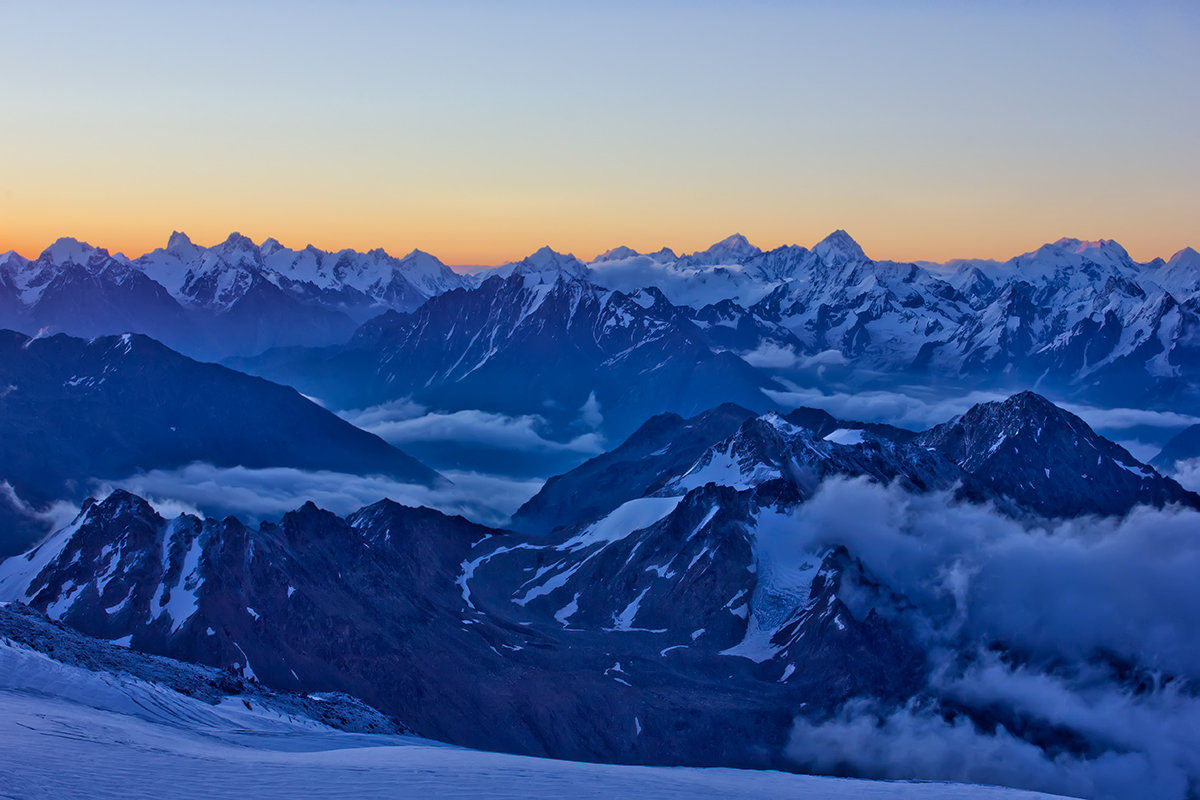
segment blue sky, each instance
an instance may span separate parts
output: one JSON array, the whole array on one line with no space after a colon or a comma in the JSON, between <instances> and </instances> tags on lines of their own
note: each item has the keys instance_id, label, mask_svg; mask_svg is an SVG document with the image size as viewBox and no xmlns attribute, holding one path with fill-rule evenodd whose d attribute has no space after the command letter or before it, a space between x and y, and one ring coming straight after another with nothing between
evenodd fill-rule
<instances>
[{"instance_id":1,"label":"blue sky","mask_svg":"<svg viewBox=\"0 0 1200 800\"><path fill-rule=\"evenodd\" d=\"M6 42L0 146L11 155L0 166L0 250L36 251L66 233L115 249L141 252L180 228L205 243L237 229L259 240L271 234L291 246L423 248L453 263L497 263L547 244L585 256L622 243L642 249L698 249L736 230L763 246L814 242L834 228L846 228L876 258L1007 257L1061 236L1117 238L1143 259L1200 243L1194 196L1200 173L1200 3L622 3L17 3L0 4Z\"/></svg>"}]
</instances>

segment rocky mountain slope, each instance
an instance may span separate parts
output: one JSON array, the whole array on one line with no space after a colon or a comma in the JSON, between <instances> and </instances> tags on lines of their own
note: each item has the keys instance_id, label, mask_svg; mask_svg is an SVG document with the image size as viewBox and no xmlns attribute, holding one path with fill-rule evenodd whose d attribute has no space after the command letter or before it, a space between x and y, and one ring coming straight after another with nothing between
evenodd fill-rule
<instances>
[{"instance_id":1,"label":"rocky mountain slope","mask_svg":"<svg viewBox=\"0 0 1200 800\"><path fill-rule=\"evenodd\" d=\"M432 470L376 436L360 430L290 389L222 367L194 361L143 335L122 335L85 340L59 335L35 339L10 331L0 331L0 478L23 502L39 507L58 499L81 500L90 490L91 481L122 478L141 471L174 468L198 461L219 466L269 467L278 466L384 475L426 485L440 480ZM30 525L6 497L0 504L5 510L6 548Z\"/></svg>"},{"instance_id":2,"label":"rocky mountain slope","mask_svg":"<svg viewBox=\"0 0 1200 800\"><path fill-rule=\"evenodd\" d=\"M715 341L688 310L671 305L656 288L628 294L603 289L588 280L587 268L575 259L545 249L471 290L457 290L437 296L412 313L387 313L362 326L347 345L333 348L272 351L259 358L233 361L236 366L295 386L338 407L363 407L403 398L437 409L475 408L512 415L540 414L561 430L569 430L587 404L597 404L604 429L623 437L652 414L670 411L691 415L726 401L761 410L774 405L762 390L781 387Z\"/></svg>"},{"instance_id":3,"label":"rocky mountain slope","mask_svg":"<svg viewBox=\"0 0 1200 800\"><path fill-rule=\"evenodd\" d=\"M788 409L790 388L816 386L827 392L887 389L910 383L934 393L1018 391L1032 387L1056 397L1094 405L1175 409L1200 402L1200 307L1186 251L1169 261L1138 264L1117 243L1062 240L1005 263L973 262L927 265L872 261L848 235L839 230L810 250L792 245L763 252L736 235L702 252L680 257L664 250L646 257L620 247L587 264L545 248L526 259L480 275L479 287L441 294L413 313L388 313L360 327L348 345L319 350L279 350L233 363L240 368L299 387L338 406L358 407L407 398L445 412L476 408L511 414L547 414L562 428L592 394L609 413L605 433L622 440L650 415L667 412L691 415L725 401L759 411Z\"/></svg>"},{"instance_id":4,"label":"rocky mountain slope","mask_svg":"<svg viewBox=\"0 0 1200 800\"><path fill-rule=\"evenodd\" d=\"M236 520L162 519L146 501L122 491L86 505L75 522L29 553L0 563L0 599L19 600L89 634L126 641L132 648L227 668L282 690L345 691L436 738L470 746L577 759L648 763L786 766L788 738L797 718L819 725L850 703L939 703L974 726L996 725L996 707L942 694L925 620L913 605L924 601L864 560L858 544L809 538L805 510L831 481L883 486L906 497L938 496L953 504L1001 510L1015 520L1071 511L1057 506L1052 485L1073 486L1062 472L1087 468L1098 491L1094 513L1126 513L1138 502L1196 509L1200 501L1037 396L1018 395L1003 403L986 404L924 434L838 421L808 410L759 416L728 405L688 420L667 416L652 420L618 449L547 485L544 496L517 516L537 527L537 533L488 529L437 512L380 502L342 519L309 504L277 522L250 528ZM1090 736L1046 717L1002 722L1030 745L1078 759L1090 758ZM1028 659L997 636L979 653L968 640L959 655L969 667L991 651ZM568 509L565 497L584 484L599 489L583 509ZM1113 671L1112 654L1097 649L1091 670ZM1031 484L1052 501L1046 508L1027 500ZM1069 437L1078 458L1063 455Z\"/></svg>"},{"instance_id":5,"label":"rocky mountain slope","mask_svg":"<svg viewBox=\"0 0 1200 800\"><path fill-rule=\"evenodd\" d=\"M1123 448L1095 434L1083 421L1032 392L1023 392L1004 401L977 405L958 418L918 435L913 444L934 450L957 465L991 491L1047 516L1071 517L1089 514L1123 514L1137 505L1163 506L1168 503L1194 504L1197 498L1170 479L1162 477L1151 467L1138 461Z\"/></svg>"},{"instance_id":6,"label":"rocky mountain slope","mask_svg":"<svg viewBox=\"0 0 1200 800\"><path fill-rule=\"evenodd\" d=\"M229 673L151 656L82 636L16 604L0 607L0 765L7 793L20 797L177 798L286 798L300 795L353 796L358 798L429 797L558 798L566 785L582 797L604 798L636 794L657 800L746 796L852 798L867 792L880 798L947 800L1029 800L1040 795L985 786L867 782L760 771L631 767L534 759L468 750L401 733L393 722L353 699L329 693L303 695L278 693Z\"/></svg>"}]
</instances>

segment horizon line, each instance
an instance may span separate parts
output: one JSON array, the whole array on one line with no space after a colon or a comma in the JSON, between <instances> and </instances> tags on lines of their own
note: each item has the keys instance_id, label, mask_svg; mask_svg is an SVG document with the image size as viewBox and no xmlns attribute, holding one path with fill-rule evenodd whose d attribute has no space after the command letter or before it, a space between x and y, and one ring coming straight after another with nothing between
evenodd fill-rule
<instances>
[{"instance_id":1,"label":"horizon line","mask_svg":"<svg viewBox=\"0 0 1200 800\"><path fill-rule=\"evenodd\" d=\"M383 246L324 248L310 242L298 247L282 243L278 237L268 235L256 243L253 237L234 230L220 240L208 245L198 244L184 231L174 230L167 236L167 244L149 249L135 255L125 252L128 248L114 249L68 235L60 236L40 249L36 255L28 256L11 247L0 251L0 255L14 254L28 261L34 261L59 242L72 241L106 252L112 257L121 257L132 261L165 248L176 235L181 235L193 244L204 249L212 249L237 236L245 238L259 249L272 239L283 248L296 253L311 248L324 253L353 252L363 254L378 250L392 258L401 259L416 252L430 255L452 270L467 273L497 268L519 262L542 249L573 257L585 264L591 264L606 254L628 245L616 245L587 258L580 258L570 249L558 249L547 243L516 258L485 263L449 263L432 251L416 246L399 255ZM1004 258L985 256L956 256L942 260L877 258L865 253L868 260L877 263L886 262L904 264L943 266L959 262L988 262L1000 264L1035 252L1043 247L1068 242L1094 246L1117 244L1136 264L1149 264L1159 260L1166 262L1183 252L1197 249L1191 245L1184 245L1168 255L1156 255L1144 261L1136 258L1117 239L1063 236ZM863 250L859 241L843 229L837 228L811 246L790 242L770 247L761 247L737 231L698 250L683 250L664 245L654 250L634 250L637 255L650 255L667 249L681 258L703 252L738 236L764 253L788 247L800 247L810 251L823 242L839 233L847 236Z\"/></svg>"}]
</instances>

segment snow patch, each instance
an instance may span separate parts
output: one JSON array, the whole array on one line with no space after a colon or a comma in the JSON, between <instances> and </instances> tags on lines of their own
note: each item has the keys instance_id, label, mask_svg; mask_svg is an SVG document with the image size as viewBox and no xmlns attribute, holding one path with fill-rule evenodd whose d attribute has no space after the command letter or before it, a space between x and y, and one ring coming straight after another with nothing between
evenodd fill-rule
<instances>
[{"instance_id":1,"label":"snow patch","mask_svg":"<svg viewBox=\"0 0 1200 800\"><path fill-rule=\"evenodd\" d=\"M840 428L824 436L824 440L837 444L848 446L861 444L864 440L864 432L860 429L850 429Z\"/></svg>"}]
</instances>

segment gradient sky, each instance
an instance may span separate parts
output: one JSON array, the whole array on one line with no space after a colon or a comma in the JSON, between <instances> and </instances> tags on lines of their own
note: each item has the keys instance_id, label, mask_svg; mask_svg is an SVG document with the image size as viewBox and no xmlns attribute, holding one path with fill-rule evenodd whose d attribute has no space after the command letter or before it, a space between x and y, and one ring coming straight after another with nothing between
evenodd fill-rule
<instances>
[{"instance_id":1,"label":"gradient sky","mask_svg":"<svg viewBox=\"0 0 1200 800\"><path fill-rule=\"evenodd\" d=\"M164 244L172 229L210 245L235 230L295 247L425 249L454 264L501 263L546 245L587 258L614 245L695 251L737 230L761 246L814 243L834 228L845 228L876 258L1010 257L1062 236L1117 239L1142 260L1200 243L1200 3L1194 2L688 2L328 2L0 2L0 249L34 255L62 234L133 255Z\"/></svg>"}]
</instances>

